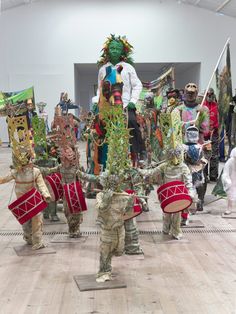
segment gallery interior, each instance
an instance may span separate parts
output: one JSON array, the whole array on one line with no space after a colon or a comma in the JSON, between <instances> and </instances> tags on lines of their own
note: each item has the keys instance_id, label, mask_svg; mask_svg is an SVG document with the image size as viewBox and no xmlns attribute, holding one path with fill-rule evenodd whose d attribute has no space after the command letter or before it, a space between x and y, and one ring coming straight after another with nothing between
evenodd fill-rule
<instances>
[{"instance_id":1,"label":"gallery interior","mask_svg":"<svg viewBox=\"0 0 236 314\"><path fill-rule=\"evenodd\" d=\"M195 314L236 314L236 34L236 0L226 0L0 0L0 273L0 313L35 314L81 314L90 313L113 314Z\"/></svg>"}]
</instances>

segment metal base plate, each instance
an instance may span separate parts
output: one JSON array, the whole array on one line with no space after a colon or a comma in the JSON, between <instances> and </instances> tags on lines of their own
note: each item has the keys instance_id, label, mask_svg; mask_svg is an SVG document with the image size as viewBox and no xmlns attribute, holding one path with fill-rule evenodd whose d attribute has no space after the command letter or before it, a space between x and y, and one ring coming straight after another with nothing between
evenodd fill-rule
<instances>
[{"instance_id":1,"label":"metal base plate","mask_svg":"<svg viewBox=\"0 0 236 314\"><path fill-rule=\"evenodd\" d=\"M56 252L55 250L49 247L38 249L40 250L32 250L32 246L28 245L23 245L19 246L15 246L14 249L17 255L20 256L31 256L47 254L55 254Z\"/></svg>"},{"instance_id":2,"label":"metal base plate","mask_svg":"<svg viewBox=\"0 0 236 314\"><path fill-rule=\"evenodd\" d=\"M186 228L205 228L205 226L202 222L201 220L189 220L189 224L185 226L182 226L180 227L185 229Z\"/></svg>"},{"instance_id":3,"label":"metal base plate","mask_svg":"<svg viewBox=\"0 0 236 314\"><path fill-rule=\"evenodd\" d=\"M104 282L102 283L97 283L96 280L96 275L92 274L88 274L90 275L82 275L74 276L74 279L80 291L102 290L107 289L112 289L125 288L128 286L127 285L117 278L112 279L114 280Z\"/></svg>"},{"instance_id":4,"label":"metal base plate","mask_svg":"<svg viewBox=\"0 0 236 314\"><path fill-rule=\"evenodd\" d=\"M58 234L54 236L50 242L55 243L82 243L86 241L88 237L89 236L82 236L78 238L71 238L66 234Z\"/></svg>"},{"instance_id":5,"label":"metal base plate","mask_svg":"<svg viewBox=\"0 0 236 314\"><path fill-rule=\"evenodd\" d=\"M223 212L222 217L223 218L232 219L236 219L236 212L232 212L231 214L224 214Z\"/></svg>"}]
</instances>

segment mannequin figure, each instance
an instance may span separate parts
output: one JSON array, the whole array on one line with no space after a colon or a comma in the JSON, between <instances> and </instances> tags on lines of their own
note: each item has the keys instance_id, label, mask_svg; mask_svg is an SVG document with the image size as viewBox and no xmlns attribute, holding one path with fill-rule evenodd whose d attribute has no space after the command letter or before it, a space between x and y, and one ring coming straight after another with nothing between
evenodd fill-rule
<instances>
[{"instance_id":1,"label":"mannequin figure","mask_svg":"<svg viewBox=\"0 0 236 314\"><path fill-rule=\"evenodd\" d=\"M18 147L13 153L13 157L14 169L12 169L8 175L4 177L0 177L0 184L6 183L12 181L10 180L15 180L15 191L17 198L23 195L34 187L41 193L45 201L49 203L51 199L50 194L44 181L41 173L39 169L32 164L31 159L30 150L27 151L26 147ZM32 250L37 250L45 247L43 240L43 233L42 229L43 225L42 214L41 212L35 216L22 225L24 235L22 236L28 245L32 245Z\"/></svg>"},{"instance_id":2,"label":"mannequin figure","mask_svg":"<svg viewBox=\"0 0 236 314\"><path fill-rule=\"evenodd\" d=\"M192 179L191 174L189 169L183 160L183 150L181 146L174 148L168 148L166 151L166 157L167 161L153 169L147 170L138 169L138 171L142 176L146 177L150 177L156 180L160 185L169 182L177 180L184 182L187 188L192 199L194 198L194 191L192 183ZM181 212L171 214L167 213L163 213L163 234L170 234L174 239L179 240L182 238L181 223Z\"/></svg>"},{"instance_id":3,"label":"mannequin figure","mask_svg":"<svg viewBox=\"0 0 236 314\"><path fill-rule=\"evenodd\" d=\"M144 144L136 117L136 109L135 105L139 98L140 93L142 90L142 84L138 77L134 68L131 64L132 64L132 60L130 56L133 47L130 45L125 37L110 35L112 36L108 37L103 49L103 53L98 63L101 67L98 74L98 96L100 96L100 90L101 84L104 79L106 75L106 69L109 65L117 68L122 67L121 78L123 83L122 98L123 108L127 110L128 120L128 127L132 129L130 133L131 136L130 141L131 148L130 146L131 155L133 162L134 166L137 166L138 159L140 158L140 154L145 150L145 144Z\"/></svg>"},{"instance_id":4,"label":"mannequin figure","mask_svg":"<svg viewBox=\"0 0 236 314\"><path fill-rule=\"evenodd\" d=\"M228 201L228 207L225 213L225 214L229 214L233 211L233 207L236 201L236 148L233 148L231 152L230 157L227 161L224 167L222 176L222 180L224 191L226 192Z\"/></svg>"}]
</instances>

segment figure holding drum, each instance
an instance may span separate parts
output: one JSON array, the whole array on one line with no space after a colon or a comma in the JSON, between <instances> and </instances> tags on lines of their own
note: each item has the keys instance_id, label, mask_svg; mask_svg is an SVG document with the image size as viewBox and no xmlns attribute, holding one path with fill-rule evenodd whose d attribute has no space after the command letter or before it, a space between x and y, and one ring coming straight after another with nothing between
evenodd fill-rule
<instances>
[{"instance_id":1,"label":"figure holding drum","mask_svg":"<svg viewBox=\"0 0 236 314\"><path fill-rule=\"evenodd\" d=\"M151 177L159 182L159 184L164 184L157 190L163 213L163 233L172 235L176 239L178 240L182 238L181 223L181 211L187 208L191 205L195 193L193 187L191 174L189 169L183 160L183 150L181 146L178 146L174 148L170 148L166 149L166 153L167 161L153 169L146 170L138 169L139 173L144 177Z\"/></svg>"},{"instance_id":2,"label":"figure holding drum","mask_svg":"<svg viewBox=\"0 0 236 314\"><path fill-rule=\"evenodd\" d=\"M51 199L50 194L44 181L41 173L39 169L33 166L31 162L31 151L26 149L26 147L19 147L18 145L17 149L13 150L13 161L14 167L6 177L0 177L0 184L6 183L15 180L15 192L17 197L16 201L9 205L9 208L22 225L24 235L23 237L27 244L32 246L32 250L37 250L45 247L42 236L43 236L42 227L43 223L41 211L46 208Z\"/></svg>"}]
</instances>

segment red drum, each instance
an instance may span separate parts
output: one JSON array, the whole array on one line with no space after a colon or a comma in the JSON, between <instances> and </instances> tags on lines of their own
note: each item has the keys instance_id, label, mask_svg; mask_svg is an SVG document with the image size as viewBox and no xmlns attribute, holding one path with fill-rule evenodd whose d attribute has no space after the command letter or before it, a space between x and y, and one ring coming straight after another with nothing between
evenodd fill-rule
<instances>
[{"instance_id":1,"label":"red drum","mask_svg":"<svg viewBox=\"0 0 236 314\"><path fill-rule=\"evenodd\" d=\"M142 212L142 207L141 207L139 199L136 197L134 197L134 201L133 210L131 210L125 213L124 216L124 220L128 220L133 218L141 214ZM133 190L126 190L124 191L128 193L129 194L135 194L135 191Z\"/></svg>"},{"instance_id":2,"label":"red drum","mask_svg":"<svg viewBox=\"0 0 236 314\"><path fill-rule=\"evenodd\" d=\"M165 184L159 187L157 191L158 196L163 212L168 213L176 213L182 211L187 208L192 204L192 200L188 193L188 190L185 185L182 181L173 181Z\"/></svg>"},{"instance_id":3,"label":"red drum","mask_svg":"<svg viewBox=\"0 0 236 314\"><path fill-rule=\"evenodd\" d=\"M75 214L81 212L81 211L85 211L88 209L87 208L84 196L80 183L78 181L67 184L66 183L63 187L69 211L71 214Z\"/></svg>"},{"instance_id":4,"label":"red drum","mask_svg":"<svg viewBox=\"0 0 236 314\"><path fill-rule=\"evenodd\" d=\"M15 201L8 205L8 207L19 222L21 224L23 224L45 209L48 205L44 200L41 194L34 188L32 188L32 189L23 195L21 196Z\"/></svg>"},{"instance_id":5,"label":"red drum","mask_svg":"<svg viewBox=\"0 0 236 314\"><path fill-rule=\"evenodd\" d=\"M63 187L61 182L62 178L61 174L59 173L54 173L52 174L45 177L45 178L48 182L52 190L54 195L55 201L59 201L58 200L63 198Z\"/></svg>"}]
</instances>

